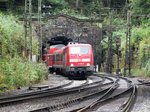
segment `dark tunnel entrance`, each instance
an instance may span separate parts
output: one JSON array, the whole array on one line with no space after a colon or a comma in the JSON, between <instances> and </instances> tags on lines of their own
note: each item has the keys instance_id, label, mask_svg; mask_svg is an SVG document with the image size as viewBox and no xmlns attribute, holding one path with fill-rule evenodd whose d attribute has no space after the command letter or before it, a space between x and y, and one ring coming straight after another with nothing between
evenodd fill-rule
<instances>
[{"instance_id":1,"label":"dark tunnel entrance","mask_svg":"<svg viewBox=\"0 0 150 112\"><path fill-rule=\"evenodd\" d=\"M74 40L70 38L65 36L55 36L57 37L53 37L47 40L47 39L44 40L42 44L42 54L43 54L47 53L47 49L48 50L50 46L60 44L66 45L64 46L68 45L68 43L73 41Z\"/></svg>"}]
</instances>

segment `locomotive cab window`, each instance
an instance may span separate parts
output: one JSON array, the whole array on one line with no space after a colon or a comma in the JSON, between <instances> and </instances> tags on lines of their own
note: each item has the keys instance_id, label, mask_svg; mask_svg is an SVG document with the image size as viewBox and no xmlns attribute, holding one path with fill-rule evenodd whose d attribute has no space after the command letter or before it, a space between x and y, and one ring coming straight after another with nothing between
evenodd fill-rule
<instances>
[{"instance_id":1,"label":"locomotive cab window","mask_svg":"<svg viewBox=\"0 0 150 112\"><path fill-rule=\"evenodd\" d=\"M89 52L89 47L81 47L80 50L80 54L88 54Z\"/></svg>"},{"instance_id":2,"label":"locomotive cab window","mask_svg":"<svg viewBox=\"0 0 150 112\"><path fill-rule=\"evenodd\" d=\"M84 46L80 46L82 47L70 47L70 54L88 54L89 53L89 49L91 48Z\"/></svg>"}]
</instances>

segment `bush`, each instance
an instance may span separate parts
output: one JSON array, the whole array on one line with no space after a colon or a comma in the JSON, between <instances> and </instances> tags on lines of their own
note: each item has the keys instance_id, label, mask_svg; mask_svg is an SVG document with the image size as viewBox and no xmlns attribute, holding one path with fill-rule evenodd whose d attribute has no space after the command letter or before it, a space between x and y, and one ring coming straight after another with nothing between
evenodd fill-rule
<instances>
[{"instance_id":1,"label":"bush","mask_svg":"<svg viewBox=\"0 0 150 112\"><path fill-rule=\"evenodd\" d=\"M0 59L0 85L4 85L8 87L10 88L8 89L15 88L22 86L29 86L34 83L36 83L44 79L45 79L46 75L48 74L47 72L47 68L44 64L40 63L31 62L27 61L24 62L21 58L17 57L11 59Z\"/></svg>"},{"instance_id":2,"label":"bush","mask_svg":"<svg viewBox=\"0 0 150 112\"><path fill-rule=\"evenodd\" d=\"M134 76L138 76L143 77L145 74L145 70L143 68L139 69L140 68L133 68L135 69L131 69L131 74Z\"/></svg>"},{"instance_id":3,"label":"bush","mask_svg":"<svg viewBox=\"0 0 150 112\"><path fill-rule=\"evenodd\" d=\"M5 56L9 55L10 56L20 55L21 50L22 48L25 49L25 44L24 27L23 23L19 21L17 16L10 15L6 15L2 13L0 13L0 41L1 45L0 50L2 51L2 55ZM33 54L38 54L38 42L37 38L33 38L32 41L33 50ZM30 40L28 36L27 38L27 47L29 50L30 46Z\"/></svg>"},{"instance_id":4,"label":"bush","mask_svg":"<svg viewBox=\"0 0 150 112\"><path fill-rule=\"evenodd\" d=\"M45 65L41 63L36 63L25 60L26 59L22 60L20 56L21 52L21 50L25 48L24 28L23 23L19 21L17 16L10 15L6 15L2 13L0 13L0 51L2 51L2 58L0 58L0 89L4 88L13 89L14 89L21 86L28 86L34 83L36 83L44 79L48 73L47 74L47 69ZM37 38L33 38L32 42L33 50L32 48L33 52L34 55L38 54L38 42ZM28 43L31 43L29 42L30 40L28 36L27 38L27 48L31 47L30 46Z\"/></svg>"},{"instance_id":5,"label":"bush","mask_svg":"<svg viewBox=\"0 0 150 112\"><path fill-rule=\"evenodd\" d=\"M146 74L146 76L150 77L150 58L147 63L145 68Z\"/></svg>"},{"instance_id":6,"label":"bush","mask_svg":"<svg viewBox=\"0 0 150 112\"><path fill-rule=\"evenodd\" d=\"M148 20L143 20L140 25L133 25L131 31L131 51L132 55L131 56L132 60L131 64L132 72L134 75L139 75L148 76L149 78L150 74L147 68L145 67L150 65L148 63L148 62L146 61L150 59L150 41L149 42L150 34L150 28L148 27L150 24L150 19L146 19ZM126 27L121 28L120 26L120 29L113 33L114 37L115 35L119 35L121 39L121 46L122 56L120 60L120 66L122 70L124 66L125 51L126 39L126 35L125 33L127 29L126 28ZM113 24L117 25L122 24L126 24L126 21L122 20L124 19L119 18L120 20L119 22L118 18L116 19L114 19Z\"/></svg>"}]
</instances>

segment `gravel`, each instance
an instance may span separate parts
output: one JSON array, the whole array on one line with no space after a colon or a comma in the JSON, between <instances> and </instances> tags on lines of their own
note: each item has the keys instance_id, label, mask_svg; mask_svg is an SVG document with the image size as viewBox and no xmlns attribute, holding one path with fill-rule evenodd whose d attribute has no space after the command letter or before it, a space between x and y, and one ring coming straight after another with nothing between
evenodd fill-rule
<instances>
[{"instance_id":1,"label":"gravel","mask_svg":"<svg viewBox=\"0 0 150 112\"><path fill-rule=\"evenodd\" d=\"M62 102L79 97L83 95L89 94L90 92L85 91L83 92L76 93L69 95L70 94L66 95L53 97L37 98L39 99L30 100L19 102L16 104L11 104L4 107L0 107L0 112L25 112L29 111L43 107L45 107L62 103ZM139 87L138 85L138 95L134 105L131 112L150 112L150 87L148 86L144 86L140 85ZM108 103L104 105L100 105L102 106L97 110L92 110L90 111L97 112L118 112L118 110L120 106L129 96L129 94L128 94L124 96ZM48 80L43 82L39 84L33 85L36 86L47 85L51 88L52 87L58 86L69 82L68 78L60 76L60 75L49 74ZM24 92L28 92L28 87L24 87L19 90L9 91L5 93L1 93L0 96L5 95L15 94L19 94ZM71 109L81 107L88 104L92 101L97 100L94 98L86 101L81 104L74 105L73 107L64 109L63 112L71 110ZM86 82L85 80L81 81L74 81L74 82L70 87L78 86ZM90 76L89 81L89 83L92 83L93 81L97 81L100 79L94 76ZM122 83L120 87L120 91L124 90L128 85L124 84L126 83L122 81ZM128 78L133 81L134 84L138 84L137 78ZM90 91L96 91L94 88ZM62 110L59 110L59 112L62 112ZM104 81L107 82L107 81L108 80ZM32 91L34 91L33 89Z\"/></svg>"},{"instance_id":2,"label":"gravel","mask_svg":"<svg viewBox=\"0 0 150 112\"><path fill-rule=\"evenodd\" d=\"M138 95L134 106L131 112L150 112L150 87L148 86L144 86L140 85L139 87L138 85Z\"/></svg>"},{"instance_id":3,"label":"gravel","mask_svg":"<svg viewBox=\"0 0 150 112\"><path fill-rule=\"evenodd\" d=\"M83 94L85 95L90 93L91 92L86 92L86 91L84 92L75 93L71 95L67 94L69 95L67 95L52 97L47 97L35 99L25 101L21 101L23 102L13 104L13 103L7 106L3 107L0 108L0 112L24 112L34 110L40 108L49 106L59 104L65 101L69 101L68 100L76 98L82 96ZM61 85L66 83L70 81L71 80L69 80L65 77L63 77L59 75L54 75L50 74L48 80L49 81L45 81L37 85L33 85L35 86L48 85L51 87L53 87ZM84 80L82 81L74 81L72 85L68 87L73 87L81 85L85 83L86 81ZM89 83L93 82L89 77ZM93 79L94 81L94 76ZM94 87L93 90L94 92ZM18 95L17 91L16 92ZM19 93L21 93L20 91ZM15 94L14 92L13 94Z\"/></svg>"}]
</instances>

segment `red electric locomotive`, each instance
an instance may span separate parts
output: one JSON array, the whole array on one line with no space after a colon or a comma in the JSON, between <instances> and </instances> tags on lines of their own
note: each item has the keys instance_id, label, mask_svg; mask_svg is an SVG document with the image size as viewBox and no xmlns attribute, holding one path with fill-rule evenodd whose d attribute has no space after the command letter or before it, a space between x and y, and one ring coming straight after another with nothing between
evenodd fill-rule
<instances>
[{"instance_id":1,"label":"red electric locomotive","mask_svg":"<svg viewBox=\"0 0 150 112\"><path fill-rule=\"evenodd\" d=\"M90 74L92 74L94 68L93 55L92 48L90 44L85 44L73 43L69 43L67 46L57 45L51 47L47 55L47 62L50 72L62 73L67 76L70 77L77 77L84 78L84 79Z\"/></svg>"}]
</instances>

